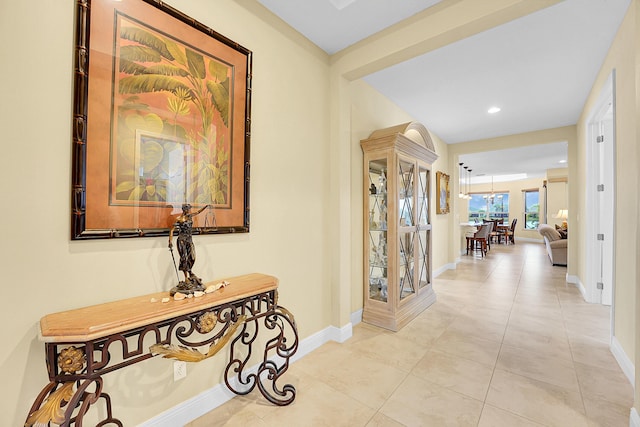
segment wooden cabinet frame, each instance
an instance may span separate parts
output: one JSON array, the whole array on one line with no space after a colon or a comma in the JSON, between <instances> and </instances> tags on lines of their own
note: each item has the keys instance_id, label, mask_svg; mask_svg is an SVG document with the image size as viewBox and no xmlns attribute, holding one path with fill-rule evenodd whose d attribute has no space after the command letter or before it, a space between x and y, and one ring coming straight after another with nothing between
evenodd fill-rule
<instances>
[{"instance_id":1,"label":"wooden cabinet frame","mask_svg":"<svg viewBox=\"0 0 640 427\"><path fill-rule=\"evenodd\" d=\"M432 287L432 246L431 242L432 182L432 164L438 158L428 131L421 124L413 122L373 132L368 139L360 141L364 156L364 276L364 298L363 321L395 331L401 328L436 300Z\"/></svg>"}]
</instances>

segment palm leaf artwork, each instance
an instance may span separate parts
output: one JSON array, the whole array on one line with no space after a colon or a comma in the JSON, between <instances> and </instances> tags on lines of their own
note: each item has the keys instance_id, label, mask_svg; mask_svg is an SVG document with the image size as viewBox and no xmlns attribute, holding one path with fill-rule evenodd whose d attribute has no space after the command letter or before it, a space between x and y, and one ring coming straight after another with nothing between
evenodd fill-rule
<instances>
[{"instance_id":1,"label":"palm leaf artwork","mask_svg":"<svg viewBox=\"0 0 640 427\"><path fill-rule=\"evenodd\" d=\"M178 204L182 203L224 205L229 203L230 191L230 138L229 118L231 107L230 66L208 55L167 36L120 16L120 35L117 48L117 93L114 97L118 113L113 130L115 134L112 150L115 160L112 167L112 203L124 205L132 204Z\"/></svg>"}]
</instances>

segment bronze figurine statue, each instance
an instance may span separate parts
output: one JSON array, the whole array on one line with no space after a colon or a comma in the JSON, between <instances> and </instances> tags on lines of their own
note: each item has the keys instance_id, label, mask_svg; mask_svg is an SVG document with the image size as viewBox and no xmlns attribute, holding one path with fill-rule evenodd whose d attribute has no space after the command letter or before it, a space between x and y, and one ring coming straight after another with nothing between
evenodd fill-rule
<instances>
[{"instance_id":1,"label":"bronze figurine statue","mask_svg":"<svg viewBox=\"0 0 640 427\"><path fill-rule=\"evenodd\" d=\"M196 259L195 246L192 239L193 223L193 218L201 213L206 209L211 207L211 205L207 205L192 213L190 204L184 204L182 207L182 214L178 216L169 233L169 248L173 256L173 242L172 242L174 231L178 229L177 248L180 259L179 264L179 270L184 273L184 280L179 282L178 286L174 287L169 293L173 295L178 292L186 294L191 294L197 291L204 291L203 281L191 271Z\"/></svg>"}]
</instances>

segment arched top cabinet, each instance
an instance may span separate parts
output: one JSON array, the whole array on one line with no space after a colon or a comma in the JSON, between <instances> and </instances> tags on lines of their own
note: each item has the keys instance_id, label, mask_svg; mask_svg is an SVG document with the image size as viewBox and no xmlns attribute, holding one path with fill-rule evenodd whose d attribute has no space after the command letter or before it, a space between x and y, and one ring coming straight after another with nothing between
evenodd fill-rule
<instances>
[{"instance_id":1,"label":"arched top cabinet","mask_svg":"<svg viewBox=\"0 0 640 427\"><path fill-rule=\"evenodd\" d=\"M375 131L366 139L361 141L364 158L364 297L363 321L395 331L401 328L436 300L432 285L431 194L432 164L438 157L435 151L433 142L426 128L417 121Z\"/></svg>"}]
</instances>

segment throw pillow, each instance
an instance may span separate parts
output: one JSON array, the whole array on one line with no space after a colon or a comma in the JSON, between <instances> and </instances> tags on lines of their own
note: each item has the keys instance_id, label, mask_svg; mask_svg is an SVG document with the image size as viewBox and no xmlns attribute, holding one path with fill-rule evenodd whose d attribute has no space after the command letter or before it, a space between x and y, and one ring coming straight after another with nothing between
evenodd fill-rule
<instances>
[{"instance_id":1,"label":"throw pillow","mask_svg":"<svg viewBox=\"0 0 640 427\"><path fill-rule=\"evenodd\" d=\"M561 239L567 239L568 234L567 230L561 228L557 230L561 237Z\"/></svg>"}]
</instances>

